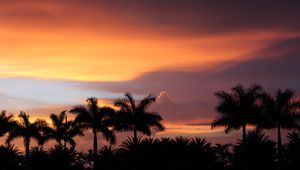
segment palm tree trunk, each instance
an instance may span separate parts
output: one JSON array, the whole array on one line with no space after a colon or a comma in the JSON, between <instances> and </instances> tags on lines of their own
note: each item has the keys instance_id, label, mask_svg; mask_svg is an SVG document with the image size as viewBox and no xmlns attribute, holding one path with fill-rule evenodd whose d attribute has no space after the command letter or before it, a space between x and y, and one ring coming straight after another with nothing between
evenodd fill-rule
<instances>
[{"instance_id":1,"label":"palm tree trunk","mask_svg":"<svg viewBox=\"0 0 300 170\"><path fill-rule=\"evenodd\" d=\"M281 158L281 154L282 146L281 131L281 127L279 123L277 126L277 131L278 135L277 133L278 137L277 135L278 139L277 145L278 155L278 159L280 162Z\"/></svg>"},{"instance_id":2,"label":"palm tree trunk","mask_svg":"<svg viewBox=\"0 0 300 170\"><path fill-rule=\"evenodd\" d=\"M30 148L30 139L29 138L25 138L25 142L24 140L25 146L25 158L26 164L28 164L29 158L29 154L30 150L29 152Z\"/></svg>"},{"instance_id":3,"label":"palm tree trunk","mask_svg":"<svg viewBox=\"0 0 300 170\"><path fill-rule=\"evenodd\" d=\"M243 163L244 167L243 168L244 170L248 170L248 160L246 150L246 142L247 134L246 129L246 125L245 123L242 127L242 134L243 132L242 137L242 143L243 147L242 149L243 155L242 153L243 157Z\"/></svg>"},{"instance_id":4,"label":"palm tree trunk","mask_svg":"<svg viewBox=\"0 0 300 170\"><path fill-rule=\"evenodd\" d=\"M66 138L64 138L64 146L66 149L66 145L67 141ZM65 115L65 124L69 123L68 122L67 119L67 115Z\"/></svg>"},{"instance_id":5,"label":"palm tree trunk","mask_svg":"<svg viewBox=\"0 0 300 170\"><path fill-rule=\"evenodd\" d=\"M58 142L60 148L62 148L62 144L60 139Z\"/></svg>"},{"instance_id":6,"label":"palm tree trunk","mask_svg":"<svg viewBox=\"0 0 300 170\"><path fill-rule=\"evenodd\" d=\"M98 152L97 146L98 148L97 143L97 133L96 129L93 129L93 137L94 135L93 144L93 153L94 165L94 169L96 169L97 165L96 167L97 157L97 150Z\"/></svg>"}]
</instances>

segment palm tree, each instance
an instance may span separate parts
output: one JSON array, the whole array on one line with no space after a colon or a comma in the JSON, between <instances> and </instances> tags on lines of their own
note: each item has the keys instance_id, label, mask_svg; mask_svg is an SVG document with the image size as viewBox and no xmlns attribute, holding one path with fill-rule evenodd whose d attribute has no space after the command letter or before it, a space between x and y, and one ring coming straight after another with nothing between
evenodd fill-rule
<instances>
[{"instance_id":1,"label":"palm tree","mask_svg":"<svg viewBox=\"0 0 300 170\"><path fill-rule=\"evenodd\" d=\"M277 91L275 96L269 95L271 94L265 93L262 97L262 110L265 117L266 124L261 126L268 129L272 129L276 128L277 130L277 147L279 156L280 156L282 147L281 130L282 129L289 129L298 128L300 127L298 123L299 117L300 119L299 115L296 115L296 111L300 108L300 101L298 100L292 100L295 96L295 92L289 89L287 89L283 91L279 89Z\"/></svg>"},{"instance_id":2,"label":"palm tree","mask_svg":"<svg viewBox=\"0 0 300 170\"><path fill-rule=\"evenodd\" d=\"M55 146L49 149L48 154L50 159L49 164L49 166L52 167L48 169L66 170L71 170L76 169L76 152L74 147L69 148L58 146L60 145L55 145Z\"/></svg>"},{"instance_id":3,"label":"palm tree","mask_svg":"<svg viewBox=\"0 0 300 170\"><path fill-rule=\"evenodd\" d=\"M47 153L47 152L44 147L43 147L35 146L37 147L32 147L30 150L30 157L28 163L28 169L33 170L39 170L41 169L46 170L50 170L49 166L50 162L49 157Z\"/></svg>"},{"instance_id":4,"label":"palm tree","mask_svg":"<svg viewBox=\"0 0 300 170\"><path fill-rule=\"evenodd\" d=\"M244 142L246 138L246 126L249 124L255 124L259 115L259 111L258 100L261 95L262 91L262 86L255 84L248 88L247 89L240 84L238 85L232 88L230 93L224 91L220 91L215 94L219 101L216 109L219 114L212 123L212 128L215 128L221 126L225 127L225 133L229 133L233 130L238 130L242 127L243 139Z\"/></svg>"},{"instance_id":5,"label":"palm tree","mask_svg":"<svg viewBox=\"0 0 300 170\"><path fill-rule=\"evenodd\" d=\"M98 132L102 133L103 137L111 143L115 143L116 138L112 127L113 125L113 119L114 113L115 113L113 109L109 107L99 107L97 98L93 97L91 97L86 100L87 102L87 106L80 105L76 106L73 107L70 111L70 113L77 114L76 118L75 119L75 123L79 123L82 128L88 129L92 129L92 132L94 137L93 142L93 154L95 160L97 157L97 146L98 148L97 141L97 132Z\"/></svg>"},{"instance_id":6,"label":"palm tree","mask_svg":"<svg viewBox=\"0 0 300 170\"><path fill-rule=\"evenodd\" d=\"M288 139L287 148L285 154L286 158L288 162L288 168L286 169L294 169L292 170L300 169L300 163L299 165L300 159L300 134L295 132L291 132L293 133L289 133L287 137Z\"/></svg>"},{"instance_id":7,"label":"palm tree","mask_svg":"<svg viewBox=\"0 0 300 170\"><path fill-rule=\"evenodd\" d=\"M214 149L213 148L209 142L204 138L195 137L197 138L195 138L190 139L190 140L187 146L188 146L188 152L184 151L185 149L180 152L183 152L179 155L185 155L187 156L182 156L182 160L183 160L188 163L191 168L186 168L189 169L219 169L221 168L216 168L218 164L217 163L217 156Z\"/></svg>"},{"instance_id":8,"label":"palm tree","mask_svg":"<svg viewBox=\"0 0 300 170\"><path fill-rule=\"evenodd\" d=\"M52 139L56 140L60 147L62 147L62 141L64 141L64 148L68 142L73 148L76 144L73 138L77 136L83 136L82 128L77 124L73 122L75 121L67 121L67 118L66 111L62 111L59 115L53 114L50 115L50 118L52 122L52 127L48 127L45 131L45 136L46 140L48 140Z\"/></svg>"},{"instance_id":9,"label":"palm tree","mask_svg":"<svg viewBox=\"0 0 300 170\"><path fill-rule=\"evenodd\" d=\"M32 123L29 120L29 115L26 115L26 113L21 111L21 112L19 115L19 120L15 122L14 126L9 133L7 138L6 141L7 144L10 144L11 141L17 138L21 137L24 139L25 151L25 155L26 163L29 159L29 153L31 138L32 138L38 141L39 145L43 143L42 129L46 127L47 125L46 121L42 120L39 120L39 119Z\"/></svg>"},{"instance_id":10,"label":"palm tree","mask_svg":"<svg viewBox=\"0 0 300 170\"><path fill-rule=\"evenodd\" d=\"M12 126L12 121L13 115L7 115L5 110L3 110L2 112L1 110L0 117L0 137L3 136L11 130Z\"/></svg>"},{"instance_id":11,"label":"palm tree","mask_svg":"<svg viewBox=\"0 0 300 170\"><path fill-rule=\"evenodd\" d=\"M219 161L222 165L223 163L223 168L229 169L232 159L233 156L230 150L230 146L231 148L232 144L223 144L225 145L220 144L216 144L214 148L214 150L218 158L218 163Z\"/></svg>"},{"instance_id":12,"label":"palm tree","mask_svg":"<svg viewBox=\"0 0 300 170\"><path fill-rule=\"evenodd\" d=\"M103 146L100 150L98 154L99 154L97 161L98 161L98 165L102 165L99 168L99 169L112 170L120 169L125 168L120 166L120 162L118 150L113 147L114 146L108 145L110 146Z\"/></svg>"},{"instance_id":13,"label":"palm tree","mask_svg":"<svg viewBox=\"0 0 300 170\"><path fill-rule=\"evenodd\" d=\"M22 156L20 151L13 145L9 145L3 146L4 145L0 146L0 163L1 167L0 169L7 170L22 170L23 160L23 156Z\"/></svg>"},{"instance_id":14,"label":"palm tree","mask_svg":"<svg viewBox=\"0 0 300 170\"><path fill-rule=\"evenodd\" d=\"M140 132L145 135L150 136L151 134L151 129L153 128L158 131L162 131L165 129L163 124L162 123L163 120L161 116L156 112L147 111L147 110L150 106L150 105L156 101L155 97L151 95L149 95L143 99L137 104L130 93L125 93L125 98L116 100L114 105L120 109L117 117L118 121L118 127L116 127L117 130L128 131L133 131L134 156L134 169L136 169L137 157L137 153L138 137L137 133Z\"/></svg>"},{"instance_id":15,"label":"palm tree","mask_svg":"<svg viewBox=\"0 0 300 170\"><path fill-rule=\"evenodd\" d=\"M233 149L234 153L234 158L233 162L235 167L235 169L264 170L269 169L274 169L275 163L275 154L276 156L275 142L271 141L261 130L256 129L256 130L251 131L247 134L246 138L246 142L239 140L238 139L237 145L235 145Z\"/></svg>"},{"instance_id":16,"label":"palm tree","mask_svg":"<svg viewBox=\"0 0 300 170\"><path fill-rule=\"evenodd\" d=\"M133 141L135 145L138 143L138 139L137 132L140 132L148 136L152 135L151 134L151 128L153 128L158 131L162 131L165 129L163 124L162 123L163 120L161 116L156 112L147 111L151 104L155 102L156 100L155 96L149 95L141 100L139 104L137 104L130 93L125 93L125 98L116 100L114 105L120 108L118 116L119 123L119 127L116 129L127 131L133 131L134 135L133 136Z\"/></svg>"}]
</instances>

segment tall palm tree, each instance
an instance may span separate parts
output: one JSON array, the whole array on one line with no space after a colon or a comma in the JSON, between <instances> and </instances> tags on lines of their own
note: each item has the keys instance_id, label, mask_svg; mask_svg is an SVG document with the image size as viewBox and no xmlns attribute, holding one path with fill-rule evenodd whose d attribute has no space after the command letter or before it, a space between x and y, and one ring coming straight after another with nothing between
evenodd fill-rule
<instances>
[{"instance_id":1,"label":"tall palm tree","mask_svg":"<svg viewBox=\"0 0 300 170\"><path fill-rule=\"evenodd\" d=\"M29 159L29 155L30 143L32 138L36 140L37 140L38 143L42 145L43 141L42 129L46 127L47 125L46 121L42 120L39 120L39 119L32 123L29 120L29 115L28 115L24 112L20 112L18 121L15 122L14 126L9 133L7 138L6 141L7 144L10 144L11 141L17 138L22 137L24 141L25 149L25 158L27 162Z\"/></svg>"},{"instance_id":2,"label":"tall palm tree","mask_svg":"<svg viewBox=\"0 0 300 170\"><path fill-rule=\"evenodd\" d=\"M0 137L3 136L11 130L12 126L12 121L13 115L7 115L5 110L3 110L2 112L1 110L0 117Z\"/></svg>"},{"instance_id":3,"label":"tall palm tree","mask_svg":"<svg viewBox=\"0 0 300 170\"><path fill-rule=\"evenodd\" d=\"M225 127L225 133L229 133L233 130L238 130L242 127L243 139L244 142L246 138L246 126L250 124L255 124L259 115L259 111L258 100L261 95L262 91L262 86L255 84L248 88L243 87L240 83L238 85L232 88L230 93L224 91L220 91L214 94L218 99L218 104L216 109L219 114L212 123L212 129L220 126Z\"/></svg>"},{"instance_id":4,"label":"tall palm tree","mask_svg":"<svg viewBox=\"0 0 300 170\"><path fill-rule=\"evenodd\" d=\"M82 105L74 106L70 111L70 113L76 114L75 123L79 123L81 127L85 128L86 129L91 129L93 134L94 139L93 140L93 151L94 159L98 158L97 157L98 146L97 141L97 132L98 132L102 133L103 137L111 143L115 143L116 138L115 135L113 128L112 129L113 123L113 119L114 113L115 113L113 109L109 107L99 107L97 98L93 97L91 97L86 100L87 102L87 106Z\"/></svg>"},{"instance_id":5,"label":"tall palm tree","mask_svg":"<svg viewBox=\"0 0 300 170\"><path fill-rule=\"evenodd\" d=\"M272 129L276 128L277 130L277 146L279 157L282 149L281 129L288 129L299 128L299 115L296 115L296 111L300 108L300 101L298 100L294 100L295 94L295 92L290 89L287 89L283 91L279 89L276 93L275 96L269 95L271 94L265 93L262 97L262 110L265 117L266 124L261 126L268 129Z\"/></svg>"},{"instance_id":6,"label":"tall palm tree","mask_svg":"<svg viewBox=\"0 0 300 170\"><path fill-rule=\"evenodd\" d=\"M161 116L156 112L147 111L151 104L155 102L156 100L155 96L149 95L143 99L137 104L130 93L125 93L125 98L116 100L114 105L120 109L117 118L118 119L117 123L115 127L117 130L128 131L133 131L133 144L134 148L133 159L134 164L133 165L133 169L137 169L137 163L138 155L137 157L138 134L136 133L140 132L145 135L150 136L151 134L151 129L153 128L158 131L162 131L165 129L163 124L162 123L163 120Z\"/></svg>"},{"instance_id":7,"label":"tall palm tree","mask_svg":"<svg viewBox=\"0 0 300 170\"><path fill-rule=\"evenodd\" d=\"M66 111L62 111L59 115L53 114L50 115L50 118L52 122L52 127L48 127L45 131L45 136L46 140L48 140L52 139L56 140L60 147L62 147L62 141L64 141L64 148L68 142L73 148L76 144L76 143L73 138L77 136L82 136L84 135L81 127L73 121L68 121L67 118Z\"/></svg>"},{"instance_id":8,"label":"tall palm tree","mask_svg":"<svg viewBox=\"0 0 300 170\"><path fill-rule=\"evenodd\" d=\"M161 116L156 112L147 111L147 110L150 106L150 105L156 101L155 97L151 95L149 95L143 99L137 104L130 93L125 93L125 98L116 100L114 105L120 109L118 114L119 126L117 129L122 130L129 131L133 131L133 139L134 144L138 144L138 137L137 132L140 132L148 136L152 135L151 134L151 128L153 128L158 131L162 131L165 129L163 124L162 123L163 120Z\"/></svg>"}]
</instances>

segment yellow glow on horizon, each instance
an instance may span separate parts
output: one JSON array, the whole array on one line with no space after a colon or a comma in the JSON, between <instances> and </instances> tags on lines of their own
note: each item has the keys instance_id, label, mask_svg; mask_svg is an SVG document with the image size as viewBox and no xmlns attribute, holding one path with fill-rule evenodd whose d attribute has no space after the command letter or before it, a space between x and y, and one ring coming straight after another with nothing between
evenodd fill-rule
<instances>
[{"instance_id":1,"label":"yellow glow on horizon","mask_svg":"<svg viewBox=\"0 0 300 170\"><path fill-rule=\"evenodd\" d=\"M211 129L211 126L209 125L194 125L178 124L166 123L165 125L166 129L165 131L157 133L156 135L158 136L171 135L186 134L184 135L201 134L213 133L225 131L224 130L223 128L215 129Z\"/></svg>"}]
</instances>

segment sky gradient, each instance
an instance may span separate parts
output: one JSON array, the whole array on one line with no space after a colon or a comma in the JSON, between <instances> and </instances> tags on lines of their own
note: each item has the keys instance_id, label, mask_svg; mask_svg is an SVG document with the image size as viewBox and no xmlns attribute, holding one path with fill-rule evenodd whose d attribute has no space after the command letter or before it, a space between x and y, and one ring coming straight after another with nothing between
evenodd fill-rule
<instances>
[{"instance_id":1,"label":"sky gradient","mask_svg":"<svg viewBox=\"0 0 300 170\"><path fill-rule=\"evenodd\" d=\"M53 112L57 113L74 105L83 103L86 97L95 96L100 99L100 105L111 105L114 99L123 96L124 92L130 91L138 99L150 94L158 95L158 102L150 108L161 113L165 120L167 131L156 135L201 135L219 138L224 136L222 129L211 131L208 125L216 115L214 108L217 103L213 93L219 90L227 90L239 82L247 86L253 83L259 83L272 92L278 88L292 88L300 93L300 73L300 2L295 0L283 1L266 0L243 2L236 0L229 0L226 4L216 1L144 0L120 0L102 1L90 0L84 1L38 0L0 0L0 109L16 113L23 109L34 117L46 118ZM85 146L83 141L90 139L88 135L80 143L81 147Z\"/></svg>"}]
</instances>

